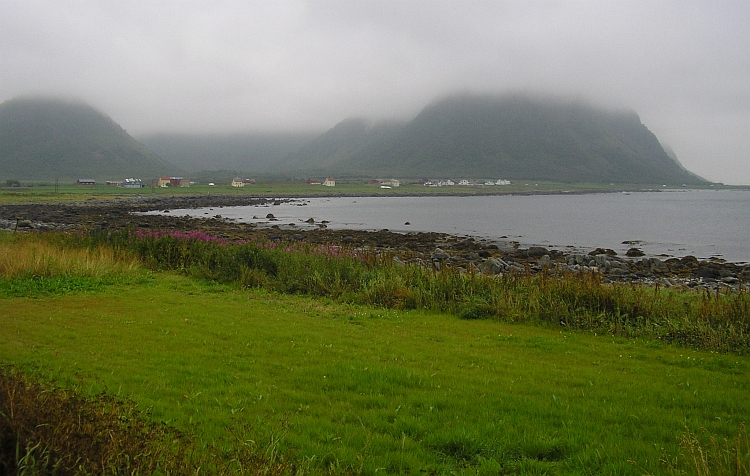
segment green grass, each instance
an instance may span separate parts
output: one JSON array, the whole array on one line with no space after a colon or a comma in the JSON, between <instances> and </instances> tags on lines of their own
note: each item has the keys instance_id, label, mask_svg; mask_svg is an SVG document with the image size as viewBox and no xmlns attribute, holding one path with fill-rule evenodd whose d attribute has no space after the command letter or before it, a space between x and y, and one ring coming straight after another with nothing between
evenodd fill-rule
<instances>
[{"instance_id":1,"label":"green grass","mask_svg":"<svg viewBox=\"0 0 750 476\"><path fill-rule=\"evenodd\" d=\"M636 339L624 339L456 317L433 312L385 310L200 282L180 275L158 273L150 283L106 288L105 292L72 294L50 298L7 298L0 300L0 360L63 382L73 382L89 396L105 391L151 408L151 417L193 434L219 457L230 458L241 441L271 449L304 470L370 474L435 473L618 474L667 473L671 468L658 460L680 452L679 435L704 428L718 438L732 438L750 413L750 358L694 351Z\"/></svg>"},{"instance_id":2,"label":"green grass","mask_svg":"<svg viewBox=\"0 0 750 476\"><path fill-rule=\"evenodd\" d=\"M155 270L178 270L194 277L294 294L304 294L328 297L341 302L372 305L395 309L424 309L455 314L465 319L493 319L505 322L532 323L548 327L591 331L623 337L644 337L694 348L741 354L750 354L750 296L745 292L700 293L691 291L661 290L655 286L604 284L600 275L568 273L552 276L542 273L536 276L512 274L499 277L446 269L440 272L416 265L394 265L389 256L378 257L371 253L359 254L352 249L285 242L258 242L234 243L199 232L188 233L164 230L132 231L94 233L76 238L76 243L97 247L110 246L123 255L132 255Z\"/></svg>"}]
</instances>

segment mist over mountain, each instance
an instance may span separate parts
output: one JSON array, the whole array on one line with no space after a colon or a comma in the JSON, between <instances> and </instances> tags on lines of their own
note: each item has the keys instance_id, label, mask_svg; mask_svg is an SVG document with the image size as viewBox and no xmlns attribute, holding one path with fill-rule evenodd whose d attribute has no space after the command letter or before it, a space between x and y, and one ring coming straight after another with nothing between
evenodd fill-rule
<instances>
[{"instance_id":1,"label":"mist over mountain","mask_svg":"<svg viewBox=\"0 0 750 476\"><path fill-rule=\"evenodd\" d=\"M657 139L632 111L606 111L581 102L538 98L521 95L491 96L458 95L439 100L426 107L411 121L404 124L368 125L364 120L350 119L342 122L296 153L290 162L294 167L334 174L364 176L494 178L572 182L658 183L702 183L706 181L689 172L667 154Z\"/></svg>"},{"instance_id":2,"label":"mist over mountain","mask_svg":"<svg viewBox=\"0 0 750 476\"><path fill-rule=\"evenodd\" d=\"M368 177L542 180L564 182L671 184L706 182L684 168L668 146L663 146L633 111L608 111L580 102L520 95L482 96L463 94L440 99L425 107L414 119L404 122L374 122L361 119L346 119L321 135L300 132L215 135L159 134L143 137L144 145L130 136L109 117L82 103L46 98L17 98L0 105L0 178L25 179L83 178L112 179L131 177L153 178L159 175L206 171L237 171L249 174L330 175L341 177Z\"/></svg>"},{"instance_id":3,"label":"mist over mountain","mask_svg":"<svg viewBox=\"0 0 750 476\"><path fill-rule=\"evenodd\" d=\"M190 134L168 133L148 135L139 138L144 145L164 159L183 168L189 172L231 170L253 173L271 173L283 171L287 166L287 157L314 139L319 134L308 132L251 133L219 134Z\"/></svg>"},{"instance_id":4,"label":"mist over mountain","mask_svg":"<svg viewBox=\"0 0 750 476\"><path fill-rule=\"evenodd\" d=\"M108 116L81 102L70 101L54 98L17 98L0 104L0 178L7 179L38 180L92 178L96 179L151 178L165 174L176 173L181 170L158 157L133 138Z\"/></svg>"}]
</instances>

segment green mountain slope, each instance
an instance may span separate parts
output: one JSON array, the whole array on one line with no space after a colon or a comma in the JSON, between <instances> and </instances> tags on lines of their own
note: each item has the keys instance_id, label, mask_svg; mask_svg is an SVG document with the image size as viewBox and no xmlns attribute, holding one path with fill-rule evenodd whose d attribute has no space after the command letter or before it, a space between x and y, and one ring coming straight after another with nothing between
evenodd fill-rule
<instances>
[{"instance_id":1,"label":"green mountain slope","mask_svg":"<svg viewBox=\"0 0 750 476\"><path fill-rule=\"evenodd\" d=\"M363 121L349 120L344 130L354 129L349 139L341 137L343 122L316 140L315 146L302 149L294 156L292 164L301 169L319 169L332 174L415 177L496 178L574 182L659 183L697 183L705 181L684 169L666 153L656 137L642 123L636 113L603 111L581 103L534 99L522 96L491 97L463 95L438 101L425 108L416 118L406 124L368 127ZM352 124L360 124L355 130Z\"/></svg>"},{"instance_id":2,"label":"green mountain slope","mask_svg":"<svg viewBox=\"0 0 750 476\"><path fill-rule=\"evenodd\" d=\"M148 179L162 175L179 173L180 169L159 158L130 136L114 121L86 104L51 98L19 98L0 103L0 179L38 180L91 178L99 180L114 180L132 177Z\"/></svg>"},{"instance_id":3,"label":"green mountain slope","mask_svg":"<svg viewBox=\"0 0 750 476\"><path fill-rule=\"evenodd\" d=\"M286 166L286 159L289 154L299 149L318 135L313 133L280 132L272 133L203 134L199 135L168 133L150 135L138 138L146 147L165 159L191 172L202 171L235 170L253 173L281 172Z\"/></svg>"}]
</instances>

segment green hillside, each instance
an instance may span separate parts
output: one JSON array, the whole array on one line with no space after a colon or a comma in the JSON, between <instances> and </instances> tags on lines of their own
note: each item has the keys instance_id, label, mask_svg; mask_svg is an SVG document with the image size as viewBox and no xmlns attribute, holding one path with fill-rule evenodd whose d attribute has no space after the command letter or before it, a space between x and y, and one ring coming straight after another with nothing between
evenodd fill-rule
<instances>
[{"instance_id":1,"label":"green hillside","mask_svg":"<svg viewBox=\"0 0 750 476\"><path fill-rule=\"evenodd\" d=\"M52 98L17 98L0 104L0 179L38 180L91 178L99 180L116 180L131 177L146 179L154 178L160 175L180 173L179 169L158 157L133 138L114 121L86 104Z\"/></svg>"},{"instance_id":2,"label":"green hillside","mask_svg":"<svg viewBox=\"0 0 750 476\"><path fill-rule=\"evenodd\" d=\"M522 96L497 97L464 95L447 98L429 105L409 123L368 126L364 121L348 120L335 127L295 155L292 165L301 169L320 170L337 175L371 175L413 177L495 178L610 183L704 183L703 179L687 171L666 153L654 134L649 131L635 112L614 112L598 109L581 103L534 99Z\"/></svg>"},{"instance_id":3,"label":"green hillside","mask_svg":"<svg viewBox=\"0 0 750 476\"><path fill-rule=\"evenodd\" d=\"M173 133L154 134L138 138L147 148L172 163L191 172L206 171L233 170L254 173L270 173L282 171L287 156L315 138L318 134L301 132L280 132L272 133L201 134L197 135Z\"/></svg>"}]
</instances>

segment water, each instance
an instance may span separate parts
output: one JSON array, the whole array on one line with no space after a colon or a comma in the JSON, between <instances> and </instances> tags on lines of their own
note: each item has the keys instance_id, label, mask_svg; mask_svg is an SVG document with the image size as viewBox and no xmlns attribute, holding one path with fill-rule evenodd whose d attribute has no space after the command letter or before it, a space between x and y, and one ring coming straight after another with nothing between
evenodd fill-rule
<instances>
[{"instance_id":1,"label":"water","mask_svg":"<svg viewBox=\"0 0 750 476\"><path fill-rule=\"evenodd\" d=\"M266 214L273 213L280 226L310 227L305 221L311 217L317 222L327 220L330 229L388 230L400 232L432 231L485 238L501 243L517 241L524 246L538 245L550 248L587 251L599 247L613 249L622 255L631 247L637 247L650 255L717 257L736 262L750 262L750 191L664 191L625 193L516 196L511 195L470 197L352 197L303 199L273 206L228 207L217 209L173 210L171 214L202 216L220 214L224 217L246 222L267 223Z\"/></svg>"}]
</instances>

